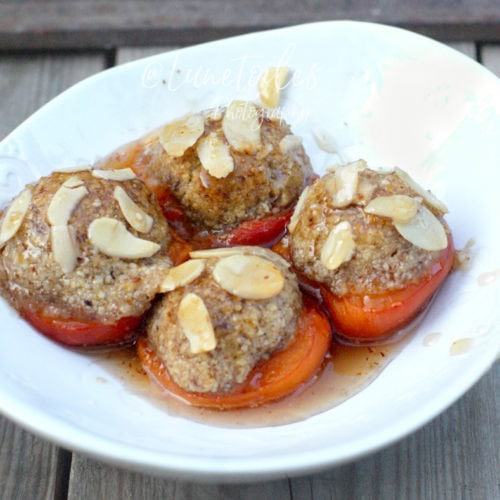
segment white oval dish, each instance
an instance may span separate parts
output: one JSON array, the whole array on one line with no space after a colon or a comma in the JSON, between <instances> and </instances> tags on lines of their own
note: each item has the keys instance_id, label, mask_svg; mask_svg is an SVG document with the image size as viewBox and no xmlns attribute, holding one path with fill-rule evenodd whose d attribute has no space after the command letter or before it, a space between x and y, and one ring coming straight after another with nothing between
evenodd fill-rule
<instances>
[{"instance_id":1,"label":"white oval dish","mask_svg":"<svg viewBox=\"0 0 500 500\"><path fill-rule=\"evenodd\" d=\"M363 158L372 166L401 166L438 195L451 209L447 218L459 249L471 238L476 241L469 271L455 273L448 279L412 340L372 384L336 408L296 423L274 427L233 429L209 426L171 415L128 390L118 379L86 356L60 347L35 332L1 300L0 363L0 411L29 430L63 446L130 469L176 478L215 481L250 481L307 473L349 461L396 441L431 420L469 389L490 367L499 352L500 271L497 257L500 244L498 195L500 146L500 86L497 78L466 57L432 40L395 28L355 22L325 22L248 35L171 52L117 67L80 82L39 110L0 143L0 202L5 203L27 182L56 169L95 161L119 146L184 113L227 104L233 99L258 99L256 79L269 66L289 66L294 76L284 93L282 112L295 133L302 136L316 171L321 173L328 164ZM469 350L452 356L454 342L471 338ZM438 342L425 346L424 337L440 331ZM332 154L319 148L313 134L322 137Z\"/></svg>"}]
</instances>

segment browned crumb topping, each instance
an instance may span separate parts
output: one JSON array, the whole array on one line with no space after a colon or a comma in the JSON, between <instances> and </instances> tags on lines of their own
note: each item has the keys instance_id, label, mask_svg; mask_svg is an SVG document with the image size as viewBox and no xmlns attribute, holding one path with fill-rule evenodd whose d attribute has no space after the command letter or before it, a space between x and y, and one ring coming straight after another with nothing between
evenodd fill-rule
<instances>
[{"instance_id":1,"label":"browned crumb topping","mask_svg":"<svg viewBox=\"0 0 500 500\"><path fill-rule=\"evenodd\" d=\"M103 323L112 323L123 317L140 315L148 308L157 291L163 275L172 264L165 253L170 241L169 229L155 198L138 179L115 181L96 178L88 171L72 173L54 173L31 186L32 200L28 211L19 230L1 251L0 270L0 285L2 294L16 308L42 309L49 315L87 320L93 320ZM109 217L127 224L117 200L113 196L115 186L121 186L135 203L155 221L147 234L139 233L127 225L128 231L137 237L158 243L162 247L153 257L126 260L106 255L95 248L89 240L87 233L90 223L100 217ZM47 218L47 210L55 193L68 178L77 176L88 191L71 214L68 224L74 229L79 253L75 268L70 272L64 272L59 263L55 260L51 243L51 226Z\"/></svg>"},{"instance_id":2,"label":"browned crumb topping","mask_svg":"<svg viewBox=\"0 0 500 500\"><path fill-rule=\"evenodd\" d=\"M153 185L166 185L184 208L189 219L202 228L209 229L223 229L248 219L259 218L281 211L294 203L312 175L312 170L309 159L301 144L283 153L279 145L281 140L287 135L291 134L290 127L281 120L268 118L261 113L261 144L254 154L240 152L230 146L222 131L222 118L225 110L221 110L221 115L217 116L211 111L206 111L204 132L196 144L189 148L179 157L169 156L158 141L148 138L144 145L144 152L137 160L148 179ZM197 143L213 132L228 148L234 163L234 170L227 176L219 179L210 175L201 165L196 148Z\"/></svg>"},{"instance_id":3,"label":"browned crumb topping","mask_svg":"<svg viewBox=\"0 0 500 500\"><path fill-rule=\"evenodd\" d=\"M284 287L279 294L271 298L260 300L243 299L224 290L214 279L212 273L215 266L220 258L207 259L203 272L197 279L165 295L155 307L147 327L148 338L158 355L165 364L174 381L185 390L206 392L227 391L236 384L243 382L256 364L287 345L295 334L298 315L302 304L296 278L283 262L278 265L285 277ZM180 302L189 293L194 293L202 299L208 311L214 330L216 341L215 350L193 354L188 340L180 324L178 314Z\"/></svg>"},{"instance_id":4,"label":"browned crumb topping","mask_svg":"<svg viewBox=\"0 0 500 500\"><path fill-rule=\"evenodd\" d=\"M382 173L366 168L359 172L358 191L352 203L344 208L332 208L331 197L326 185L333 179L334 173L328 173L312 185L304 206L299 215L297 224L289 238L291 255L296 269L311 280L325 284L337 295L372 293L401 288L417 281L426 274L439 257L440 251L429 251L419 248L403 238L388 218L365 213L363 208L376 197L400 194L417 198L418 196L400 177L393 173ZM331 230L342 221L350 222L355 248L352 257L334 270L327 269L321 262L321 251ZM426 207L441 219L442 214L430 206Z\"/></svg>"}]
</instances>

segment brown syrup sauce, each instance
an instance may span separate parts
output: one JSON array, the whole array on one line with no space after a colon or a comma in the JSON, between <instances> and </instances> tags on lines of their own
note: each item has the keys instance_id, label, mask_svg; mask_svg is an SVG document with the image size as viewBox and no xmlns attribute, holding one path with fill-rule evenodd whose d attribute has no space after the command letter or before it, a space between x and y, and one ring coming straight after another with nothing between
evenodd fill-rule
<instances>
[{"instance_id":1,"label":"brown syrup sauce","mask_svg":"<svg viewBox=\"0 0 500 500\"><path fill-rule=\"evenodd\" d=\"M404 347L412 336L406 334L403 339L394 342L376 346L349 346L333 341L331 352L322 371L314 380L295 393L277 402L257 408L225 411L218 411L196 408L176 399L152 382L146 374L133 348L100 354L96 354L94 360L112 375L119 378L127 389L137 395L145 398L171 415L182 417L205 424L223 427L258 427L282 425L300 421L338 405L359 392L374 380L377 376Z\"/></svg>"}]
</instances>

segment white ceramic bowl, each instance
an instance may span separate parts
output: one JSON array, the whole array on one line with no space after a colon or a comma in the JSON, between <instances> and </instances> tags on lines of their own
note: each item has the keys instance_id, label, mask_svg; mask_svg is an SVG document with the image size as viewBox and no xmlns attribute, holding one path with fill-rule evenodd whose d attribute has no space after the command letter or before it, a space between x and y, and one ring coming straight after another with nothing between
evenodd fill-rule
<instances>
[{"instance_id":1,"label":"white ceramic bowl","mask_svg":"<svg viewBox=\"0 0 500 500\"><path fill-rule=\"evenodd\" d=\"M498 79L476 63L435 41L398 29L356 22L326 22L243 36L171 52L117 67L80 82L38 111L0 144L0 168L4 181L0 188L3 201L10 199L23 184L53 169L84 162L90 163L157 126L186 112L226 104L234 98L257 99L256 78L268 66L287 65L295 74L285 92L282 112L304 144L318 173L331 163L364 158L372 165L400 165L445 201L451 210L448 218L458 249L471 238L475 239L469 271L451 275L409 344L371 385L339 406L303 421L275 427L238 429L213 427L170 415L130 389L87 356L60 347L33 331L2 301L0 343L0 410L8 417L41 436L66 447L131 469L173 477L219 481L257 480L314 471L359 457L405 436L433 418L470 388L493 363L499 351L499 225L500 91ZM329 154L318 148L312 132L335 138L336 154ZM470 338L466 352L454 356L449 353L453 342ZM423 339L431 332L442 333L433 346L424 346Z\"/></svg>"}]
</instances>

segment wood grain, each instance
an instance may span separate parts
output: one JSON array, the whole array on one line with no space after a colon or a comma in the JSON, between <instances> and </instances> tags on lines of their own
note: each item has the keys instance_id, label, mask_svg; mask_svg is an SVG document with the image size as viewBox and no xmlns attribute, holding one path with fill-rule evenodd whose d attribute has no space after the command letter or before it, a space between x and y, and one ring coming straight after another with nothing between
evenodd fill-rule
<instances>
[{"instance_id":1,"label":"wood grain","mask_svg":"<svg viewBox=\"0 0 500 500\"><path fill-rule=\"evenodd\" d=\"M481 59L483 63L486 67L500 78L500 45L483 45L481 48Z\"/></svg>"},{"instance_id":2,"label":"wood grain","mask_svg":"<svg viewBox=\"0 0 500 500\"><path fill-rule=\"evenodd\" d=\"M76 57L68 55L34 57L30 55L12 57L5 55L0 57L0 140L38 108L63 90L85 77L102 69L104 65L104 57L95 55L81 55ZM65 497L69 454L63 450L28 433L4 418L0 416L0 498L5 500L48 499Z\"/></svg>"},{"instance_id":3,"label":"wood grain","mask_svg":"<svg viewBox=\"0 0 500 500\"><path fill-rule=\"evenodd\" d=\"M32 435L4 418L0 416L0 498L7 500L21 500L33 498L46 499L54 498L56 489L57 479L58 448Z\"/></svg>"},{"instance_id":4,"label":"wood grain","mask_svg":"<svg viewBox=\"0 0 500 500\"><path fill-rule=\"evenodd\" d=\"M0 3L0 49L31 48L101 48L128 45L187 45L247 32L314 21L351 19L389 24L406 28L441 39L480 40L498 40L500 36L500 11L496 0L377 0L369 2L358 0L335 2L328 0L303 0L299 2L288 0L234 0L230 2L223 0L123 0L78 0L26 1L8 0Z\"/></svg>"},{"instance_id":5,"label":"wood grain","mask_svg":"<svg viewBox=\"0 0 500 500\"><path fill-rule=\"evenodd\" d=\"M0 55L0 140L42 105L73 84L103 69L105 61L103 55L79 55L63 54L52 56L33 56L33 54L17 55Z\"/></svg>"}]
</instances>

